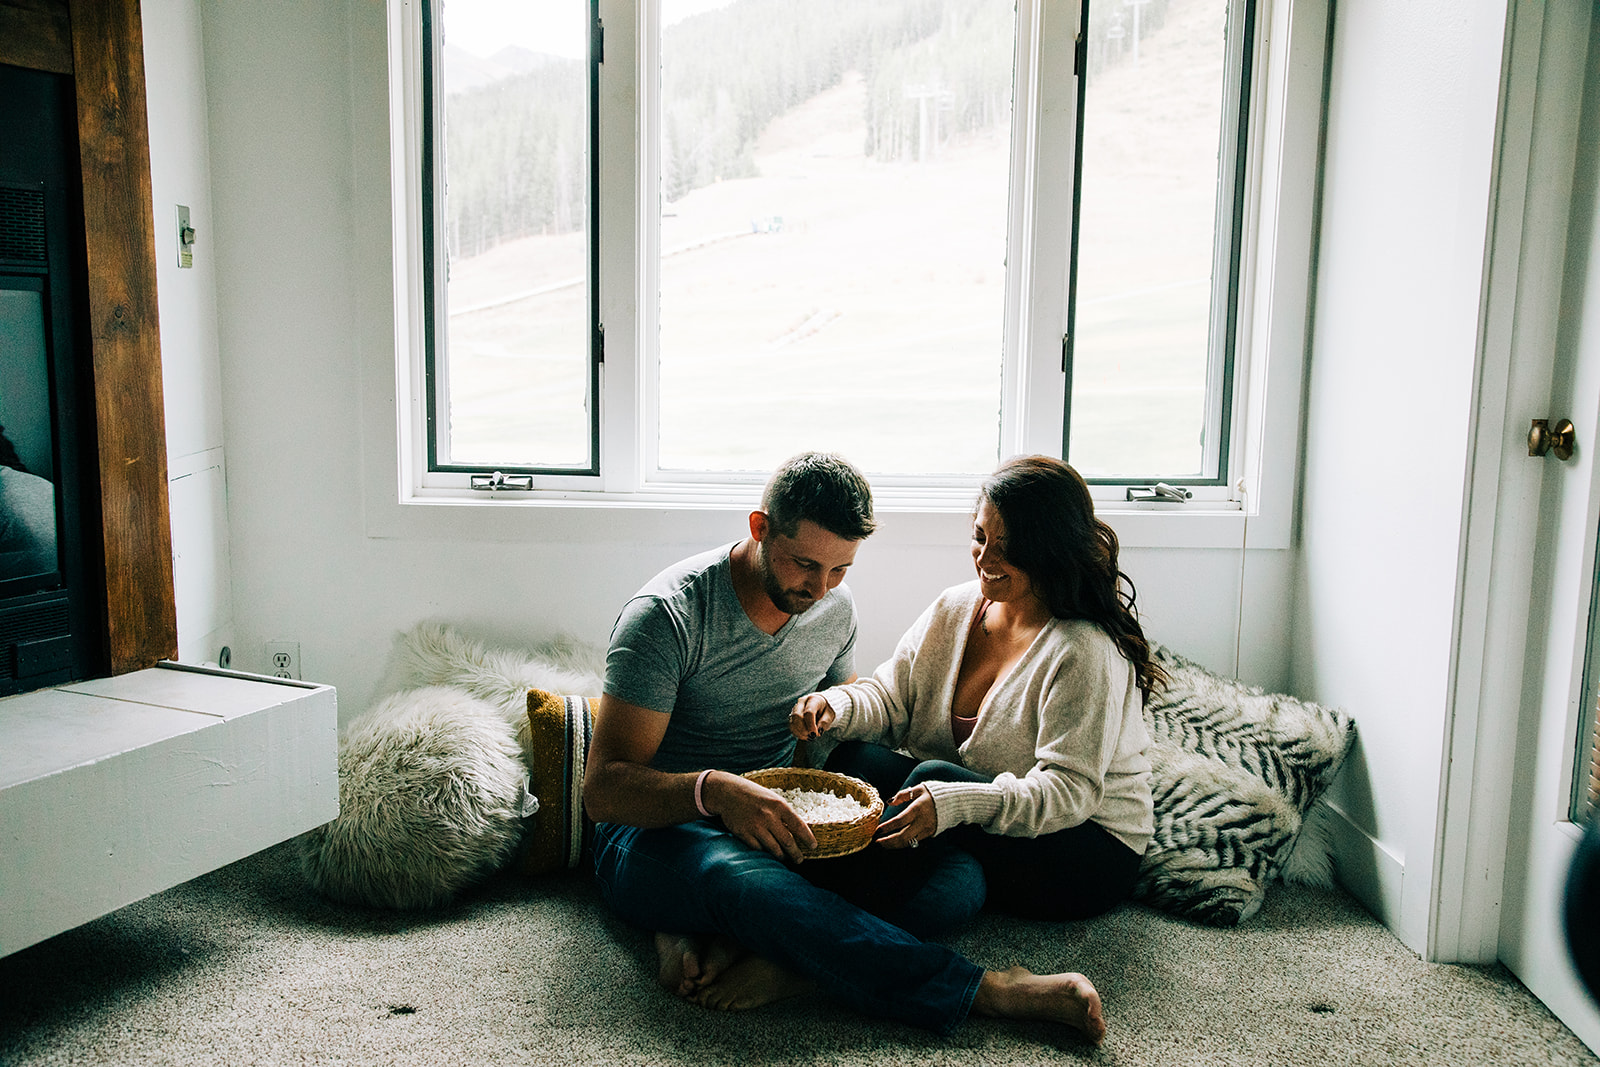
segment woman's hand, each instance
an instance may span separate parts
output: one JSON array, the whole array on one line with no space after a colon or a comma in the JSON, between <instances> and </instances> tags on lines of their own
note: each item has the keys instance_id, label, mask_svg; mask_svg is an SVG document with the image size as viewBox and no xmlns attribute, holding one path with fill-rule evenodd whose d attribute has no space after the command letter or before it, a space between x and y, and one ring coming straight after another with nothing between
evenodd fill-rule
<instances>
[{"instance_id":1,"label":"woman's hand","mask_svg":"<svg viewBox=\"0 0 1600 1067\"><path fill-rule=\"evenodd\" d=\"M895 816L880 823L875 840L887 848L904 848L915 847L936 835L938 824L936 806L931 793L926 786L920 784L898 791L891 801L891 806L906 805Z\"/></svg>"},{"instance_id":2,"label":"woman's hand","mask_svg":"<svg viewBox=\"0 0 1600 1067\"><path fill-rule=\"evenodd\" d=\"M802 741L814 739L831 727L837 715L821 693L812 693L798 699L789 717L789 727L793 736Z\"/></svg>"}]
</instances>

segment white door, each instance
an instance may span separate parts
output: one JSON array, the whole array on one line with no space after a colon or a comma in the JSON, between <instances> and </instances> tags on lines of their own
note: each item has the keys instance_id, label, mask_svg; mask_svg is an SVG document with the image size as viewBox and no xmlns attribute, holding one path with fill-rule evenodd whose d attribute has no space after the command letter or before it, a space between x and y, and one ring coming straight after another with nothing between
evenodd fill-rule
<instances>
[{"instance_id":1,"label":"white door","mask_svg":"<svg viewBox=\"0 0 1600 1067\"><path fill-rule=\"evenodd\" d=\"M1600 77L1600 22L1591 18L1587 4L1565 3L1545 7L1546 76L1565 62L1567 93L1581 87L1582 109L1573 108L1567 131L1567 158L1575 161L1569 192L1553 214L1567 220L1555 320L1528 327L1546 330L1553 343L1553 365L1532 359L1526 370L1511 369L1526 393L1538 395L1527 375L1549 376L1548 409L1517 420L1507 414L1508 432L1527 433L1532 416L1572 420L1576 445L1569 459L1555 456L1507 458L1538 470L1535 514L1519 516L1533 549L1526 646L1522 661L1522 705L1515 736L1506 738L1514 752L1502 906L1499 918L1499 956L1533 993L1593 1049L1600 1049L1600 1011L1575 974L1565 940L1562 918L1563 887L1581 828L1574 820L1575 780L1588 781L1586 732L1600 658L1600 635L1594 620L1600 603L1596 557L1600 528L1600 291ZM1579 45L1563 59L1549 56L1551 42L1575 36ZM1528 210L1537 217L1539 175L1535 166Z\"/></svg>"}]
</instances>

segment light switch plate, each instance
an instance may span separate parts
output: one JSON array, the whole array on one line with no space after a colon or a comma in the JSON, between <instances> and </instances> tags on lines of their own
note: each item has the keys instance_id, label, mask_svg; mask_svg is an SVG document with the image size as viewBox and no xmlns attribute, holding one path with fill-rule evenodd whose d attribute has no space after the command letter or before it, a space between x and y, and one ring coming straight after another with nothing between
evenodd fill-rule
<instances>
[{"instance_id":1,"label":"light switch plate","mask_svg":"<svg viewBox=\"0 0 1600 1067\"><path fill-rule=\"evenodd\" d=\"M190 224L190 210L188 206L178 205L176 210L177 220L176 232L178 255L178 267L183 268L193 268L193 254L194 232Z\"/></svg>"}]
</instances>

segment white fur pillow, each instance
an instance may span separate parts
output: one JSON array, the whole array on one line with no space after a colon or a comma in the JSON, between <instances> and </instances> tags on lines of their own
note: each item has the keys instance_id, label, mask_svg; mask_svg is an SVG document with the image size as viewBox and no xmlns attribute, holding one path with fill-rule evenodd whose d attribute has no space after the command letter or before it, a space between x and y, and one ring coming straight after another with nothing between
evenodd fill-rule
<instances>
[{"instance_id":1,"label":"white fur pillow","mask_svg":"<svg viewBox=\"0 0 1600 1067\"><path fill-rule=\"evenodd\" d=\"M338 757L340 813L336 819L302 836L302 865L314 888L336 900L397 909L425 908L444 904L462 889L507 864L517 851L532 803L527 791L528 773L514 725L496 707L458 688L434 685L389 696L342 732Z\"/></svg>"},{"instance_id":2,"label":"white fur pillow","mask_svg":"<svg viewBox=\"0 0 1600 1067\"><path fill-rule=\"evenodd\" d=\"M405 687L440 685L455 686L494 705L508 721L519 722L525 718L529 690L598 697L603 687L606 652L561 634L525 649L496 647L466 636L452 626L433 621L421 623L402 636L397 653Z\"/></svg>"}]
</instances>

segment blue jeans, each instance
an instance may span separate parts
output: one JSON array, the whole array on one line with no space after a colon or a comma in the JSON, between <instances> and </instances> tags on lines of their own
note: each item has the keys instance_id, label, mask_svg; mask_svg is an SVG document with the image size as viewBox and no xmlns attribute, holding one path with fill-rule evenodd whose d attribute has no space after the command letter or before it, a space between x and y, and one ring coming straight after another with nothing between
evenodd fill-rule
<instances>
[{"instance_id":1,"label":"blue jeans","mask_svg":"<svg viewBox=\"0 0 1600 1067\"><path fill-rule=\"evenodd\" d=\"M923 940L807 880L797 870L767 853L746 846L711 819L665 827L646 829L604 823L596 825L593 851L596 876L607 903L622 919L648 930L681 934L724 934L754 953L816 982L822 990L854 1008L946 1034L967 1017L984 971L946 946Z\"/></svg>"}]
</instances>

